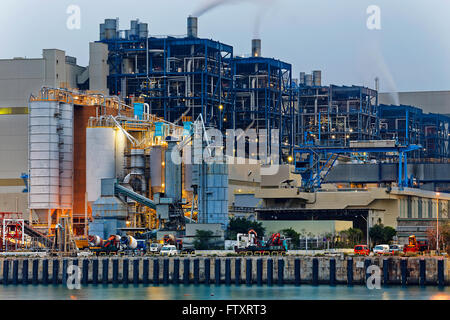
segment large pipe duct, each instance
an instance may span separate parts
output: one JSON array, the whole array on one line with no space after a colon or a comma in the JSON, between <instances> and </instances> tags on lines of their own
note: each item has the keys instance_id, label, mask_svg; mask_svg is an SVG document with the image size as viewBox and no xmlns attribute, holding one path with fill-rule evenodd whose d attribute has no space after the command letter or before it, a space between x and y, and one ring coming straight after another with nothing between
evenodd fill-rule
<instances>
[{"instance_id":1,"label":"large pipe duct","mask_svg":"<svg viewBox=\"0 0 450 320\"><path fill-rule=\"evenodd\" d=\"M196 38L198 37L198 19L197 17L189 16L187 19L187 37Z\"/></svg>"},{"instance_id":2,"label":"large pipe duct","mask_svg":"<svg viewBox=\"0 0 450 320\"><path fill-rule=\"evenodd\" d=\"M253 39L252 42L252 56L255 57L261 57L261 39Z\"/></svg>"}]
</instances>

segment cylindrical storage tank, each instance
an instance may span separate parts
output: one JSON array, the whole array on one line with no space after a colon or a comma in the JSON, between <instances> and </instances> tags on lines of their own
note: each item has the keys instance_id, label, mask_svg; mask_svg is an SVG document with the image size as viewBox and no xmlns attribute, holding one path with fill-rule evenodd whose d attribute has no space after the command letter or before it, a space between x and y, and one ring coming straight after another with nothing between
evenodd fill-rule
<instances>
[{"instance_id":1,"label":"cylindrical storage tank","mask_svg":"<svg viewBox=\"0 0 450 320\"><path fill-rule=\"evenodd\" d=\"M30 188L29 193L29 209L57 209L60 205L60 188L59 169L60 171L59 150L58 117L59 111L59 103L48 101L36 101L29 103L29 137L28 141L29 159L29 168L30 172L29 183ZM47 219L44 212L42 219ZM41 220L42 223L46 222Z\"/></svg>"},{"instance_id":2,"label":"cylindrical storage tank","mask_svg":"<svg viewBox=\"0 0 450 320\"><path fill-rule=\"evenodd\" d=\"M73 105L64 103L60 105L60 117L59 121L60 127L59 135L60 143L59 147L60 171L60 207L63 209L73 209L73 138Z\"/></svg>"},{"instance_id":3,"label":"cylindrical storage tank","mask_svg":"<svg viewBox=\"0 0 450 320\"><path fill-rule=\"evenodd\" d=\"M145 165L145 150L143 149L137 149L133 148L132 147L131 152L130 166L134 174L135 173L144 173Z\"/></svg>"},{"instance_id":4,"label":"cylindrical storage tank","mask_svg":"<svg viewBox=\"0 0 450 320\"><path fill-rule=\"evenodd\" d=\"M148 24L146 23L140 23L139 26L139 38L143 38L144 39L148 38Z\"/></svg>"},{"instance_id":5,"label":"cylindrical storage tank","mask_svg":"<svg viewBox=\"0 0 450 320\"><path fill-rule=\"evenodd\" d=\"M317 70L315 71L313 71L313 80L314 86L321 86L321 71Z\"/></svg>"},{"instance_id":6,"label":"cylindrical storage tank","mask_svg":"<svg viewBox=\"0 0 450 320\"><path fill-rule=\"evenodd\" d=\"M105 28L105 39L115 39L117 35L117 20L115 19L105 19L105 24L104 22Z\"/></svg>"},{"instance_id":7,"label":"cylindrical storage tank","mask_svg":"<svg viewBox=\"0 0 450 320\"><path fill-rule=\"evenodd\" d=\"M174 163L172 159L172 151L177 152L176 150L177 142L175 141L168 140L168 146L165 155L165 193L164 191L166 197L171 198L175 201L181 201L182 197L182 183L181 168L181 164Z\"/></svg>"},{"instance_id":8,"label":"cylindrical storage tank","mask_svg":"<svg viewBox=\"0 0 450 320\"><path fill-rule=\"evenodd\" d=\"M199 201L199 203L203 203L204 207L200 210L199 223L205 223L212 224L216 223L221 224L225 231L228 224L228 168L227 164L221 163L215 163L211 164L208 164L206 170L206 189L208 192L204 201Z\"/></svg>"},{"instance_id":9,"label":"cylindrical storage tank","mask_svg":"<svg viewBox=\"0 0 450 320\"><path fill-rule=\"evenodd\" d=\"M115 130L115 157L116 167L115 169L116 177L121 180L126 176L125 167L125 150L127 146L127 141L128 141L124 133L120 130Z\"/></svg>"},{"instance_id":10,"label":"cylindrical storage tank","mask_svg":"<svg viewBox=\"0 0 450 320\"><path fill-rule=\"evenodd\" d=\"M193 165L191 164L185 163L183 168L184 170L184 189L187 191L193 191L192 184L193 184L192 177L192 173Z\"/></svg>"},{"instance_id":11,"label":"cylindrical storage tank","mask_svg":"<svg viewBox=\"0 0 450 320\"><path fill-rule=\"evenodd\" d=\"M261 57L261 39L253 39L252 42L252 56L255 57Z\"/></svg>"},{"instance_id":12,"label":"cylindrical storage tank","mask_svg":"<svg viewBox=\"0 0 450 320\"><path fill-rule=\"evenodd\" d=\"M305 85L308 86L312 86L313 84L313 78L312 74L306 74L305 77Z\"/></svg>"},{"instance_id":13,"label":"cylindrical storage tank","mask_svg":"<svg viewBox=\"0 0 450 320\"><path fill-rule=\"evenodd\" d=\"M100 41L102 41L106 39L105 30L105 24L100 24Z\"/></svg>"},{"instance_id":14,"label":"cylindrical storage tank","mask_svg":"<svg viewBox=\"0 0 450 320\"><path fill-rule=\"evenodd\" d=\"M299 79L299 85L305 85L305 74L306 76L305 72L300 72Z\"/></svg>"},{"instance_id":15,"label":"cylindrical storage tank","mask_svg":"<svg viewBox=\"0 0 450 320\"><path fill-rule=\"evenodd\" d=\"M88 194L88 201L95 201L101 196L101 179L108 178L115 178L115 130L112 128L86 128L86 191Z\"/></svg>"},{"instance_id":16,"label":"cylindrical storage tank","mask_svg":"<svg viewBox=\"0 0 450 320\"><path fill-rule=\"evenodd\" d=\"M150 149L150 172L151 186L153 190L153 192L160 192L161 190L163 180L162 173L163 175L162 166L162 162L164 162L162 146L155 146Z\"/></svg>"},{"instance_id":17,"label":"cylindrical storage tank","mask_svg":"<svg viewBox=\"0 0 450 320\"><path fill-rule=\"evenodd\" d=\"M187 19L187 37L191 37L196 38L198 37L198 18L196 17L189 16Z\"/></svg>"},{"instance_id":18,"label":"cylindrical storage tank","mask_svg":"<svg viewBox=\"0 0 450 320\"><path fill-rule=\"evenodd\" d=\"M131 26L129 34L131 36L137 37L139 32L139 26L138 28L139 22L139 20L132 20L131 22Z\"/></svg>"}]
</instances>

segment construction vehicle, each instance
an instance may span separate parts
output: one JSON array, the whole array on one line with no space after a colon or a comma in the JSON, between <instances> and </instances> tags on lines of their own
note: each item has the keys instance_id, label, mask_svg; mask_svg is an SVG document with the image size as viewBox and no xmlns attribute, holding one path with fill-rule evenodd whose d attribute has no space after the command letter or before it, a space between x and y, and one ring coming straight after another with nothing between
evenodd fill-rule
<instances>
[{"instance_id":1,"label":"construction vehicle","mask_svg":"<svg viewBox=\"0 0 450 320\"><path fill-rule=\"evenodd\" d=\"M112 235L106 240L101 239L99 236L90 236L92 235L88 236L89 244L89 250L97 255L103 253L107 254L116 253L120 250L121 246L121 241L120 243L121 237L118 235Z\"/></svg>"},{"instance_id":2,"label":"construction vehicle","mask_svg":"<svg viewBox=\"0 0 450 320\"><path fill-rule=\"evenodd\" d=\"M182 239L178 239L172 234L167 234L169 235L164 235L163 240L164 245L173 245L177 248L176 249L181 251L183 248L183 243Z\"/></svg>"},{"instance_id":3,"label":"construction vehicle","mask_svg":"<svg viewBox=\"0 0 450 320\"><path fill-rule=\"evenodd\" d=\"M240 253L264 254L265 253L283 253L287 252L288 248L288 239L284 237L279 233L273 233L267 241L262 240L258 240L257 233L251 228L246 235L241 233L237 234L237 246L235 246L235 252Z\"/></svg>"},{"instance_id":4,"label":"construction vehicle","mask_svg":"<svg viewBox=\"0 0 450 320\"><path fill-rule=\"evenodd\" d=\"M125 235L127 236L122 236L120 240L121 246L121 250L122 250L128 253L139 253L143 254L147 252L147 247L146 240L142 239L136 239L129 235Z\"/></svg>"},{"instance_id":5,"label":"construction vehicle","mask_svg":"<svg viewBox=\"0 0 450 320\"><path fill-rule=\"evenodd\" d=\"M419 241L417 240L415 235L410 235L408 241L409 239L409 243L403 247L403 252L406 253L410 252L413 253L423 252L428 251L428 241L426 240Z\"/></svg>"}]
</instances>

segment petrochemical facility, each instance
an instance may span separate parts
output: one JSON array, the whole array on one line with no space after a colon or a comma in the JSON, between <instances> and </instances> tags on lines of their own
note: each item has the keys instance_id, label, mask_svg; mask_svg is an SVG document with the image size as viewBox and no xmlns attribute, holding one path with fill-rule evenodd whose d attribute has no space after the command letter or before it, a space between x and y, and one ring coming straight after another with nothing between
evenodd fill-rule
<instances>
[{"instance_id":1,"label":"petrochemical facility","mask_svg":"<svg viewBox=\"0 0 450 320\"><path fill-rule=\"evenodd\" d=\"M133 19L128 30L119 30L119 19L106 19L100 26L99 39L89 44L89 66L82 67L62 50L44 49L42 59L19 58L0 60L0 222L2 251L49 249L61 252L71 252L119 237L121 242L141 240L162 241L169 236L190 245L199 230L212 231L217 247L223 247L230 217L243 217L261 222L270 234L284 229L307 230L310 237L319 237L355 227L367 234L370 227L380 224L396 228L399 243L407 243L411 233L423 240L436 221L450 221L450 91L413 93L379 93L377 80L372 88L354 85L322 85L322 70L293 76L291 63L264 56L264 43L259 39L251 40L252 52L245 57L235 55L233 45L198 37L199 18L188 16L186 36L152 36L147 23ZM226 143L227 153L217 161L205 161L219 155ZM399 95L399 103L394 104L393 94Z\"/></svg>"}]
</instances>

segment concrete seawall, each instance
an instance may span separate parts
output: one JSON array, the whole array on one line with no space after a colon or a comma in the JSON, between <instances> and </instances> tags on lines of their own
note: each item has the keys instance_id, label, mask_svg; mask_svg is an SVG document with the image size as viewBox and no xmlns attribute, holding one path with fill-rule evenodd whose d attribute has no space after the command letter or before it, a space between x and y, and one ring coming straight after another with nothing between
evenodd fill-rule
<instances>
[{"instance_id":1,"label":"concrete seawall","mask_svg":"<svg viewBox=\"0 0 450 320\"><path fill-rule=\"evenodd\" d=\"M450 283L449 259L427 258L371 257L337 258L323 257L297 257L293 256L275 257L193 257L115 257L83 258L16 258L0 259L0 282L4 285L27 284L66 284L68 279L72 274L67 272L71 265L79 266L81 284L206 284L226 285L237 284L257 285L310 284L331 284L363 285L370 274L365 273L370 265L379 266L381 283L387 285L424 285L445 286Z\"/></svg>"}]
</instances>

